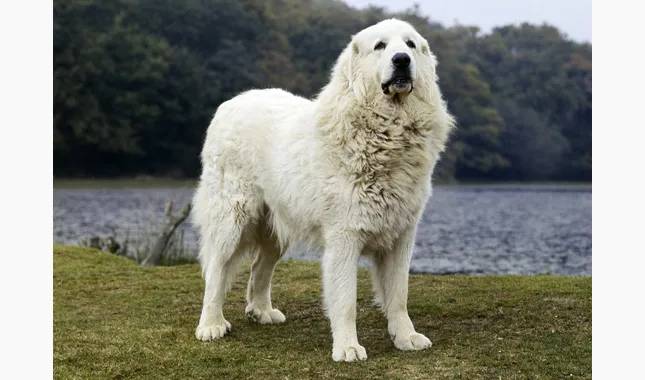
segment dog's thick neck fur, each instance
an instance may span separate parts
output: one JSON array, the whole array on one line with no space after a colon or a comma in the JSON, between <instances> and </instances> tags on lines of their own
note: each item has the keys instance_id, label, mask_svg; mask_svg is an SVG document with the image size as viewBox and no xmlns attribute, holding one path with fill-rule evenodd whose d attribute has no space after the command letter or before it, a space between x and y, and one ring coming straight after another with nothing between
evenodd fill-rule
<instances>
[{"instance_id":1,"label":"dog's thick neck fur","mask_svg":"<svg viewBox=\"0 0 645 380\"><path fill-rule=\"evenodd\" d=\"M327 144L340 154L341 161L351 161L355 154L371 155L375 158L388 156L401 157L396 151L416 146L426 152L436 152L436 156L428 158L426 169L431 171L438 158L438 154L442 152L454 123L441 96L434 72L429 75L419 74L414 88L409 94L393 96L382 94L376 81L365 80L351 72L350 57L352 53L349 46L341 55L332 73L331 81L322 91L315 101L317 126Z\"/></svg>"},{"instance_id":2,"label":"dog's thick neck fur","mask_svg":"<svg viewBox=\"0 0 645 380\"><path fill-rule=\"evenodd\" d=\"M422 137L440 153L443 151L450 132L454 126L454 120L448 112L437 84L437 78L434 69L428 73L420 73L417 77L413 89L409 94L392 96L383 94L376 80L365 79L351 64L353 51L351 44L342 53L333 69L330 81L315 100L316 114L320 129L331 145L344 145L360 130L378 129L378 124L385 125L401 126L408 130L417 130L422 133Z\"/></svg>"},{"instance_id":3,"label":"dog's thick neck fur","mask_svg":"<svg viewBox=\"0 0 645 380\"><path fill-rule=\"evenodd\" d=\"M383 94L377 83L351 81L351 76L344 75L342 56L329 82L315 101L317 127L331 157L344 172L353 185L357 206L351 211L358 224L365 219L365 228L372 229L371 239L377 236L377 244L382 247L390 246L396 237L387 235L398 224L414 224L423 208L429 192L429 180L440 153L443 149L454 122L446 109L434 77L428 78L420 77L412 92L398 99Z\"/></svg>"}]
</instances>

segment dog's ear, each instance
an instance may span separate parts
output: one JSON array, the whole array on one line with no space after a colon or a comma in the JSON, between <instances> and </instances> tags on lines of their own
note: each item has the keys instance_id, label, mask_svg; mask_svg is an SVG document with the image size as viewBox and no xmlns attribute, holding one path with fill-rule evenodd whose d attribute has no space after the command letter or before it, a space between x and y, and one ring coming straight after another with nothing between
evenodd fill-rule
<instances>
[{"instance_id":1,"label":"dog's ear","mask_svg":"<svg viewBox=\"0 0 645 380\"><path fill-rule=\"evenodd\" d=\"M367 96L368 90L363 74L360 67L360 45L353 35L352 39L342 52L339 57L334 67L332 77L332 81L344 89L350 94L356 98L361 99Z\"/></svg>"},{"instance_id":2,"label":"dog's ear","mask_svg":"<svg viewBox=\"0 0 645 380\"><path fill-rule=\"evenodd\" d=\"M333 70L334 74L340 76L344 80L351 83L352 73L352 63L355 53L356 49L358 48L353 39L352 39L342 52L338 58Z\"/></svg>"},{"instance_id":3,"label":"dog's ear","mask_svg":"<svg viewBox=\"0 0 645 380\"><path fill-rule=\"evenodd\" d=\"M355 40L353 35L350 43L352 48L352 51L353 55L357 55L360 53L358 44Z\"/></svg>"},{"instance_id":4,"label":"dog's ear","mask_svg":"<svg viewBox=\"0 0 645 380\"><path fill-rule=\"evenodd\" d=\"M424 38L420 36L421 44L421 53L427 57L429 66L430 66L431 70L430 70L433 75L436 75L436 67L438 63L436 57L431 50L430 50L428 41Z\"/></svg>"},{"instance_id":5,"label":"dog's ear","mask_svg":"<svg viewBox=\"0 0 645 380\"><path fill-rule=\"evenodd\" d=\"M430 52L429 45L427 41L427 40L422 37L421 38L421 50L423 54L428 55Z\"/></svg>"},{"instance_id":6,"label":"dog's ear","mask_svg":"<svg viewBox=\"0 0 645 380\"><path fill-rule=\"evenodd\" d=\"M416 94L422 98L427 102L433 103L433 104L437 102L437 96L441 102L441 94L437 83L438 79L436 67L438 63L436 57L430 49L427 41L422 36L421 39L420 50L422 54L419 59L418 72L418 78L419 86L415 86Z\"/></svg>"},{"instance_id":7,"label":"dog's ear","mask_svg":"<svg viewBox=\"0 0 645 380\"><path fill-rule=\"evenodd\" d=\"M348 49L350 54L348 65L348 85L353 94L358 98L364 98L368 91L364 80L362 71L358 67L360 56L360 47L353 35Z\"/></svg>"},{"instance_id":8,"label":"dog's ear","mask_svg":"<svg viewBox=\"0 0 645 380\"><path fill-rule=\"evenodd\" d=\"M429 43L428 42L425 38L421 37L420 36L421 42L421 53L429 57L433 66L436 66L437 62L435 55L432 52L429 47Z\"/></svg>"}]
</instances>

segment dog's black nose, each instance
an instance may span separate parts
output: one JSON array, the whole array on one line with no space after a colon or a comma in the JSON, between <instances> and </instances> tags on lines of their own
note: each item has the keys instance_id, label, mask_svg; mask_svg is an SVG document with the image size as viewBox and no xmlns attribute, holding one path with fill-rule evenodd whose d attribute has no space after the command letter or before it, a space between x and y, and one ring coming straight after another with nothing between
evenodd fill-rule
<instances>
[{"instance_id":1,"label":"dog's black nose","mask_svg":"<svg viewBox=\"0 0 645 380\"><path fill-rule=\"evenodd\" d=\"M410 62L410 58L408 54L404 53L396 53L392 58L392 62L396 68L406 68L409 66Z\"/></svg>"}]
</instances>

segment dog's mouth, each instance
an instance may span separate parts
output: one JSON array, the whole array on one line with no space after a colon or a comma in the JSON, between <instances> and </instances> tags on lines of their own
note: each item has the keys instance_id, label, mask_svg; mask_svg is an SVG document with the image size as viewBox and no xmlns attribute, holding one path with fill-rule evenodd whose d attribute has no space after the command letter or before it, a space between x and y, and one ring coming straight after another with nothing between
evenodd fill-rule
<instances>
[{"instance_id":1,"label":"dog's mouth","mask_svg":"<svg viewBox=\"0 0 645 380\"><path fill-rule=\"evenodd\" d=\"M386 82L381 84L382 92L387 95L392 94L408 93L412 91L413 87L413 82L409 75L395 75Z\"/></svg>"}]
</instances>

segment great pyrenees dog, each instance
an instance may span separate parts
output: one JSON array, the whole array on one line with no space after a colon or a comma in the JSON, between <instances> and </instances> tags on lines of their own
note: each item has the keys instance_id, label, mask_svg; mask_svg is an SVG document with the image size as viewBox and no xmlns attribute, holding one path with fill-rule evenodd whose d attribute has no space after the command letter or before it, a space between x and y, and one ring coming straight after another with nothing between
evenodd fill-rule
<instances>
[{"instance_id":1,"label":"great pyrenees dog","mask_svg":"<svg viewBox=\"0 0 645 380\"><path fill-rule=\"evenodd\" d=\"M277 262L290 244L301 242L322 248L323 298L333 337L332 359L336 361L364 360L368 355L357 339L356 320L357 267L360 255L370 259L375 301L387 317L389 335L400 350L421 350L431 346L431 340L415 330L407 311L408 275L417 224L431 192L431 175L454 124L437 85L436 60L426 40L408 23L389 18L357 33L336 61L329 82L313 101L276 89L250 90L220 105L208 129L202 153L203 170L194 199L194 222L200 229L200 260L205 280L203 307L196 333L198 340L207 341L223 337L232 327L222 314L225 295L242 257L247 253L254 256L247 292L246 315L260 323L283 323L286 316L271 303L271 279Z\"/></svg>"}]
</instances>

